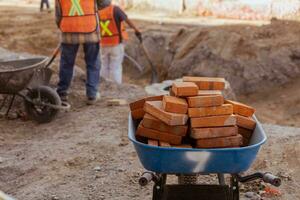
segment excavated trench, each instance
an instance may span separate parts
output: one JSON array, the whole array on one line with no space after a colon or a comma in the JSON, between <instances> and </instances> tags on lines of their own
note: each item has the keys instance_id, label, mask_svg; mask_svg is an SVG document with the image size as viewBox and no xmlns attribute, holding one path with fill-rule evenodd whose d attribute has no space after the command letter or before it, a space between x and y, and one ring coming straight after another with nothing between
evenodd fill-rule
<instances>
[{"instance_id":1,"label":"excavated trench","mask_svg":"<svg viewBox=\"0 0 300 200\"><path fill-rule=\"evenodd\" d=\"M159 81L179 78L185 75L202 76L214 76L225 77L230 83L233 89L237 95L247 94L259 91L266 91L271 88L283 85L300 76L300 25L298 22L274 20L271 24L260 27L244 25L209 27L180 27L156 29L149 27L145 28L144 40L144 44L150 56L151 61L157 70ZM143 73L139 72L131 61L125 58L125 79L130 82L146 85L150 81L151 73L151 66L148 61L139 42L133 36L128 43L126 49L126 53L140 64L143 68ZM289 30L288 34L285 30Z\"/></svg>"}]
</instances>

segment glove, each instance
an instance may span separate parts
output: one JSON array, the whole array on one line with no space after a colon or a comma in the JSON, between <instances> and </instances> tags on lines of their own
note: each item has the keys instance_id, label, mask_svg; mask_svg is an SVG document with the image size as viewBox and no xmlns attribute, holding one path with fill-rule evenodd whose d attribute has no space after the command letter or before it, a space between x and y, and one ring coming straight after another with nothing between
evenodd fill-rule
<instances>
[{"instance_id":1,"label":"glove","mask_svg":"<svg viewBox=\"0 0 300 200\"><path fill-rule=\"evenodd\" d=\"M139 41L142 43L143 39L142 38L142 33L138 31L136 31L135 34Z\"/></svg>"}]
</instances>

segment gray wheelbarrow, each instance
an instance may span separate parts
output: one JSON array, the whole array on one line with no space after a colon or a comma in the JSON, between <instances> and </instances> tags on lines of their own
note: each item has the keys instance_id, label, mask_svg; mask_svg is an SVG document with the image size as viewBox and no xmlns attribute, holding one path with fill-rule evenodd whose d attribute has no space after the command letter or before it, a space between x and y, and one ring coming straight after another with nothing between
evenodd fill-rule
<instances>
[{"instance_id":1,"label":"gray wheelbarrow","mask_svg":"<svg viewBox=\"0 0 300 200\"><path fill-rule=\"evenodd\" d=\"M7 100L10 95L12 97L10 101L9 106L6 113L6 117L10 111L16 96L23 98L26 112L31 119L39 123L47 123L52 121L56 116L59 110L68 110L70 106L62 103L59 96L55 90L48 86L51 78L52 72L49 67L55 58L58 53L59 49L58 47L51 58L35 58L31 59L17 60L5 62L0 62L0 94L4 95L5 97L0 107L0 111L3 108Z\"/></svg>"}]
</instances>

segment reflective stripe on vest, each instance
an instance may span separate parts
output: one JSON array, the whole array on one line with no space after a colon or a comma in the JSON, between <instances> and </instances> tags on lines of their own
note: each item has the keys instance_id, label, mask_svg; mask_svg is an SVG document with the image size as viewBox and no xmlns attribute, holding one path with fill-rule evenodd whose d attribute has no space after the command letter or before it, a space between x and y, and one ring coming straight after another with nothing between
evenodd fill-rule
<instances>
[{"instance_id":1,"label":"reflective stripe on vest","mask_svg":"<svg viewBox=\"0 0 300 200\"><path fill-rule=\"evenodd\" d=\"M71 0L72 4L72 6L69 13L69 16L75 16L77 12L77 15L82 16L84 15L84 13L82 9L80 4L80 0Z\"/></svg>"},{"instance_id":2,"label":"reflective stripe on vest","mask_svg":"<svg viewBox=\"0 0 300 200\"><path fill-rule=\"evenodd\" d=\"M61 7L62 15L62 19L60 24L60 28L62 32L67 33L91 33L95 31L96 31L98 25L97 22L97 18L96 5L94 0L59 0L60 5Z\"/></svg>"},{"instance_id":3,"label":"reflective stripe on vest","mask_svg":"<svg viewBox=\"0 0 300 200\"><path fill-rule=\"evenodd\" d=\"M128 36L126 32L125 27L123 23L121 23L121 27L117 27L117 24L114 18L114 10L115 6L111 5L101 10L99 10L100 24L101 32L100 30L101 36L101 45L104 46L115 46L121 43L122 39L127 41L128 37ZM120 33L121 30L121 35Z\"/></svg>"},{"instance_id":4,"label":"reflective stripe on vest","mask_svg":"<svg viewBox=\"0 0 300 200\"><path fill-rule=\"evenodd\" d=\"M100 21L101 29L101 36L104 37L105 35L112 36L113 36L113 33L109 30L109 26L111 22L111 20L106 20L108 21L103 22L105 21Z\"/></svg>"}]
</instances>

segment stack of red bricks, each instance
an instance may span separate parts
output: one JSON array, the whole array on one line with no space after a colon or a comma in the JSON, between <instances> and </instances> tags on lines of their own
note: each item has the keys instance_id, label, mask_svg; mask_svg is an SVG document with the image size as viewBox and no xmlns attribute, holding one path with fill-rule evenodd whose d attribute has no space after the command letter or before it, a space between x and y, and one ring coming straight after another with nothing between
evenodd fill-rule
<instances>
[{"instance_id":1,"label":"stack of red bricks","mask_svg":"<svg viewBox=\"0 0 300 200\"><path fill-rule=\"evenodd\" d=\"M245 146L248 144L256 125L255 121L251 118L255 110L248 106L234 101L224 100L222 93L225 87L225 79L221 78L191 77L184 77L182 82L177 82L173 84L170 92L170 96L164 96L150 97L131 103L130 106L133 118L141 121L135 135L139 138L145 139L149 145L166 147L203 148L224 148Z\"/></svg>"}]
</instances>

